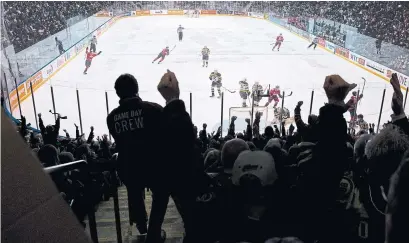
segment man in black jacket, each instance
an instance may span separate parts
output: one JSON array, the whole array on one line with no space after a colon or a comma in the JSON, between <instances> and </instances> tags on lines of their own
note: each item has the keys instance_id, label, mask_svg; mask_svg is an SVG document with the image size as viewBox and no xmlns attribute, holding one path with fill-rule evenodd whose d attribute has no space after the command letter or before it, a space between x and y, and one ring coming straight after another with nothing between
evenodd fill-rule
<instances>
[{"instance_id":1,"label":"man in black jacket","mask_svg":"<svg viewBox=\"0 0 409 243\"><path fill-rule=\"evenodd\" d=\"M131 223L134 221L139 232L143 235L148 232L147 223L147 216L143 197L144 189L148 187L151 188L154 181L161 178L156 177L156 169L161 160L156 156L158 152L156 149L157 143L157 139L160 134L163 108L159 104L143 101L138 95L138 84L136 79L130 74L124 74L119 76L115 83L115 89L117 94L120 99L119 106L110 113L107 118L107 123L110 133L113 137L117 145L118 155L118 172L128 191L130 217ZM154 219L154 215L153 211L151 217L150 227L159 229L159 236L162 222ZM152 211L156 208L152 206Z\"/></svg>"}]
</instances>

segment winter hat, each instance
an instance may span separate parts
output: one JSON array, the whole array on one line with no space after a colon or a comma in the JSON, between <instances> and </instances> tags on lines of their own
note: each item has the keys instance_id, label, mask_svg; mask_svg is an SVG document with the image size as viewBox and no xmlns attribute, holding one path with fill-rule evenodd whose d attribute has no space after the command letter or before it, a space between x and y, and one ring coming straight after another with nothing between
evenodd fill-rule
<instances>
[{"instance_id":1,"label":"winter hat","mask_svg":"<svg viewBox=\"0 0 409 243\"><path fill-rule=\"evenodd\" d=\"M59 154L59 159L61 164L63 164L75 161L73 154L69 152L63 152Z\"/></svg>"},{"instance_id":2,"label":"winter hat","mask_svg":"<svg viewBox=\"0 0 409 243\"><path fill-rule=\"evenodd\" d=\"M246 150L250 150L250 149L247 143L241 139L236 138L231 140L230 140L225 143L222 149L221 156L221 160L225 173L231 173L234 164L237 158L241 152Z\"/></svg>"},{"instance_id":3,"label":"winter hat","mask_svg":"<svg viewBox=\"0 0 409 243\"><path fill-rule=\"evenodd\" d=\"M357 86L358 85L354 83L350 84L344 80L341 76L337 75L330 75L325 78L325 81L323 87L329 100L337 102L338 101L345 105L344 100L349 92Z\"/></svg>"},{"instance_id":4,"label":"winter hat","mask_svg":"<svg viewBox=\"0 0 409 243\"><path fill-rule=\"evenodd\" d=\"M257 178L260 182L262 186L268 186L273 185L276 180L278 179L278 175L275 166L274 160L272 156L268 153L264 151L244 151L238 156L234 164L232 174L232 183L237 186L240 185L240 182L243 176L253 176Z\"/></svg>"},{"instance_id":5,"label":"winter hat","mask_svg":"<svg viewBox=\"0 0 409 243\"><path fill-rule=\"evenodd\" d=\"M370 134L367 134L360 136L356 141L354 145L354 157L356 158L360 158L364 156L365 152L365 148L367 144L373 137L374 136Z\"/></svg>"},{"instance_id":6,"label":"winter hat","mask_svg":"<svg viewBox=\"0 0 409 243\"><path fill-rule=\"evenodd\" d=\"M46 144L48 145L44 145L38 152L38 157L42 164L46 167L57 165L59 164L58 150L52 145L50 144Z\"/></svg>"},{"instance_id":7,"label":"winter hat","mask_svg":"<svg viewBox=\"0 0 409 243\"><path fill-rule=\"evenodd\" d=\"M117 79L115 83L115 89L117 94L120 99L131 97L132 97L136 94L138 94L139 90L138 83L136 79L133 75L129 74L121 74Z\"/></svg>"}]
</instances>

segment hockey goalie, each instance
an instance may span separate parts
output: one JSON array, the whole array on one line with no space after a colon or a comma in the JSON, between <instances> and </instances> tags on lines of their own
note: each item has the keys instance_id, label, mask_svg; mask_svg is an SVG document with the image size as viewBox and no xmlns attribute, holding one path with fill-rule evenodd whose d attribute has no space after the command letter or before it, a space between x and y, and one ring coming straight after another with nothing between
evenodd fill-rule
<instances>
[{"instance_id":1,"label":"hockey goalie","mask_svg":"<svg viewBox=\"0 0 409 243\"><path fill-rule=\"evenodd\" d=\"M252 96L254 104L254 106L259 106L259 102L260 102L263 96L262 96L264 91L263 86L259 84L259 81L257 81L253 84L252 89Z\"/></svg>"}]
</instances>

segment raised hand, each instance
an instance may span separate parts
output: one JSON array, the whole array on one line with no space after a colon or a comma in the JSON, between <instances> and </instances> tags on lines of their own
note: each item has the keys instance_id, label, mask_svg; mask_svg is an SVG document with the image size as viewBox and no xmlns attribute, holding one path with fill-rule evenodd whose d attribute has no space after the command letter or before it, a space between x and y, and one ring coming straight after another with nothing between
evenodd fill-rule
<instances>
[{"instance_id":1,"label":"raised hand","mask_svg":"<svg viewBox=\"0 0 409 243\"><path fill-rule=\"evenodd\" d=\"M397 74L393 72L390 82L394 90L394 93L392 99L392 109L394 113L395 116L399 115L403 113L403 94L401 90L400 85Z\"/></svg>"},{"instance_id":2,"label":"raised hand","mask_svg":"<svg viewBox=\"0 0 409 243\"><path fill-rule=\"evenodd\" d=\"M167 70L167 71L162 77L157 87L158 90L161 94L164 99L168 102L173 99L179 99L180 92L179 88L179 84L177 79L174 73L169 70Z\"/></svg>"}]
</instances>

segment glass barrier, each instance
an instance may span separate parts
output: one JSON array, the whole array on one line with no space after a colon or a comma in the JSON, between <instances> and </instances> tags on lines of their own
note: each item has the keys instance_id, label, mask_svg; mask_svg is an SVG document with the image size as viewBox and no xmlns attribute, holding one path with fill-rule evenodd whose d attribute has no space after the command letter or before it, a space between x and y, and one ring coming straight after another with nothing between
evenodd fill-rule
<instances>
[{"instance_id":1,"label":"glass barrier","mask_svg":"<svg viewBox=\"0 0 409 243\"><path fill-rule=\"evenodd\" d=\"M381 43L380 51L377 53L376 43L377 39L358 33L354 32L348 32L346 39L345 47L356 53L376 62L380 64L409 76L409 49L408 49L395 45L385 42Z\"/></svg>"},{"instance_id":2,"label":"glass barrier","mask_svg":"<svg viewBox=\"0 0 409 243\"><path fill-rule=\"evenodd\" d=\"M19 68L19 72L21 76L20 80L24 80L56 58L61 55L58 47L55 38L62 42L63 49L66 50L68 49L108 20L109 20L109 17L95 17L91 16L91 17L84 19L49 37L15 54L16 61Z\"/></svg>"}]
</instances>

